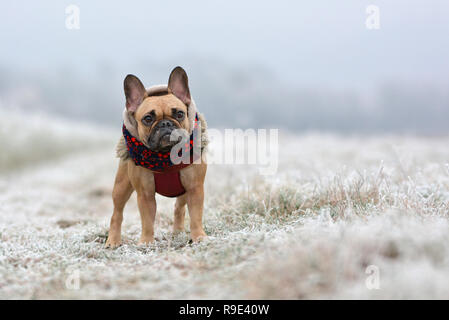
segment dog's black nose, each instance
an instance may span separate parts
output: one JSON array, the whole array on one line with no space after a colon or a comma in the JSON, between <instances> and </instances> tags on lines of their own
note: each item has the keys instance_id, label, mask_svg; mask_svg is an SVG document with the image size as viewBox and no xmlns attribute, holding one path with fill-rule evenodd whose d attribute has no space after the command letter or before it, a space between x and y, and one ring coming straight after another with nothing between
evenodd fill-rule
<instances>
[{"instance_id":1,"label":"dog's black nose","mask_svg":"<svg viewBox=\"0 0 449 320\"><path fill-rule=\"evenodd\" d=\"M173 122L169 120L161 120L159 123L159 127L162 128L170 128L174 126Z\"/></svg>"}]
</instances>

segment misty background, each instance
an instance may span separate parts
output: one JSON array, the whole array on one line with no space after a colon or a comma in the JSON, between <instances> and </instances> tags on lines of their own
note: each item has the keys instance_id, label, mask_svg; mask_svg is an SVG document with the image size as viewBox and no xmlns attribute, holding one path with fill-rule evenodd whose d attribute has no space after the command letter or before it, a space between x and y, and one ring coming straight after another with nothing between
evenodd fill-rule
<instances>
[{"instance_id":1,"label":"misty background","mask_svg":"<svg viewBox=\"0 0 449 320\"><path fill-rule=\"evenodd\" d=\"M201 112L205 113L210 127L247 128L269 127L301 132L312 130L370 133L384 133L448 134L449 130L449 1L363 1L359 0L298 2L294 1L131 1L116 3L108 1L20 1L0 3L0 109L34 113L49 113L71 119L119 127L124 104L123 79L129 72L137 75L146 86L167 82L170 71L177 65L184 66L189 76L191 91ZM66 7L72 3L80 8L80 30L66 29ZM380 30L366 29L366 7L372 4L380 8Z\"/></svg>"}]
</instances>

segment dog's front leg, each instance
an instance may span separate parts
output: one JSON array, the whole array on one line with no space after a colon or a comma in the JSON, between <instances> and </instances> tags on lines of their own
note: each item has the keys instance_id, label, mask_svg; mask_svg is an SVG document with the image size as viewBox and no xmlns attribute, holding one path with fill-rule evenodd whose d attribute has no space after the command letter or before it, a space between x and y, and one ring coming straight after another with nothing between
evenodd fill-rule
<instances>
[{"instance_id":1,"label":"dog's front leg","mask_svg":"<svg viewBox=\"0 0 449 320\"><path fill-rule=\"evenodd\" d=\"M154 177L152 172L144 168L136 166L132 163L130 163L128 173L132 184L136 191L138 206L141 218L142 232L138 245L147 245L154 241L154 224L156 212L156 205L155 192Z\"/></svg>"},{"instance_id":2,"label":"dog's front leg","mask_svg":"<svg viewBox=\"0 0 449 320\"><path fill-rule=\"evenodd\" d=\"M186 190L185 198L186 197L190 220L191 239L195 242L207 237L203 229L202 216L203 218L204 196L204 182L207 169L207 164L204 162L200 164L194 164L186 168L181 171L181 181Z\"/></svg>"},{"instance_id":3,"label":"dog's front leg","mask_svg":"<svg viewBox=\"0 0 449 320\"><path fill-rule=\"evenodd\" d=\"M112 218L111 216L110 228L105 247L115 248L121 244L121 227L123 219L123 211L126 203L134 190L130 182L128 175L128 168L127 163L121 161L117 172L114 186L112 195L114 208Z\"/></svg>"},{"instance_id":4,"label":"dog's front leg","mask_svg":"<svg viewBox=\"0 0 449 320\"><path fill-rule=\"evenodd\" d=\"M141 245L148 245L154 241L154 224L156 212L156 203L155 196L154 192L149 192L142 190L139 191L141 192L137 191L137 195L138 205L141 217L142 231L141 237L138 244Z\"/></svg>"},{"instance_id":5,"label":"dog's front leg","mask_svg":"<svg viewBox=\"0 0 449 320\"><path fill-rule=\"evenodd\" d=\"M187 204L189 212L190 220L190 225L191 237L194 242L199 241L202 239L206 238L206 234L203 229L202 218L203 214L204 192L204 188L202 184L198 186L187 191Z\"/></svg>"}]
</instances>

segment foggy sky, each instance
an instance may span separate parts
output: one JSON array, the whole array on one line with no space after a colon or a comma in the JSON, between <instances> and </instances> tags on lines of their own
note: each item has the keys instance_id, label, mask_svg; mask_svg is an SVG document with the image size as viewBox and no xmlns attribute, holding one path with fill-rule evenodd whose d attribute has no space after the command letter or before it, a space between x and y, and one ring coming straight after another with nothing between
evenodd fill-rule
<instances>
[{"instance_id":1,"label":"foggy sky","mask_svg":"<svg viewBox=\"0 0 449 320\"><path fill-rule=\"evenodd\" d=\"M207 113L209 122L215 126L277 126L294 130L381 131L403 131L423 133L440 133L449 131L449 1L391 1L334 0L322 1L130 1L115 3L108 1L20 1L0 2L0 106L53 112L66 116L119 125L124 101L122 83L125 75L131 73L138 75L146 85L166 83L170 70L177 65L183 66L188 73L193 94L201 110ZM377 5L380 11L380 30L368 30L365 25L367 5ZM80 8L80 30L66 29L66 6L74 4Z\"/></svg>"},{"instance_id":2,"label":"foggy sky","mask_svg":"<svg viewBox=\"0 0 449 320\"><path fill-rule=\"evenodd\" d=\"M329 1L150 1L130 1L115 3L108 1L19 1L3 1L0 5L0 64L20 68L50 71L64 66L86 71L104 62L111 63L122 71L132 69L137 61L176 61L181 65L189 64L189 57L218 58L232 63L260 65L272 70L286 85L327 86L339 88L370 88L390 79L412 82L434 83L442 86L448 84L449 64L449 1L363 1L359 0ZM66 30L65 25L65 6L75 4L80 7L81 30ZM367 15L365 11L367 4L376 4L380 10L380 30L369 30L364 26Z\"/></svg>"}]
</instances>

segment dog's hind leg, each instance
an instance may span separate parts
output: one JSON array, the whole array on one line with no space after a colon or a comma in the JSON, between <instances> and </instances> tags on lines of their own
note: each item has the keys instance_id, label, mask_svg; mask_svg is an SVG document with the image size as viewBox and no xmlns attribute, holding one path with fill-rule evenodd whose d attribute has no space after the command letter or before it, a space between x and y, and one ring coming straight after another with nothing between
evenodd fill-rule
<instances>
[{"instance_id":1,"label":"dog's hind leg","mask_svg":"<svg viewBox=\"0 0 449 320\"><path fill-rule=\"evenodd\" d=\"M178 197L177 198L175 203L174 218L173 233L177 233L185 231L184 223L186 208L187 199L186 194L185 194Z\"/></svg>"},{"instance_id":2,"label":"dog's hind leg","mask_svg":"<svg viewBox=\"0 0 449 320\"><path fill-rule=\"evenodd\" d=\"M121 243L121 227L123 219L123 211L125 206L131 195L134 190L131 184L128 174L128 166L127 161L120 161L119 167L116 176L113 190L112 195L114 208L112 218L111 216L110 228L108 238L106 242L106 247L110 247L113 248L118 247Z\"/></svg>"}]
</instances>

